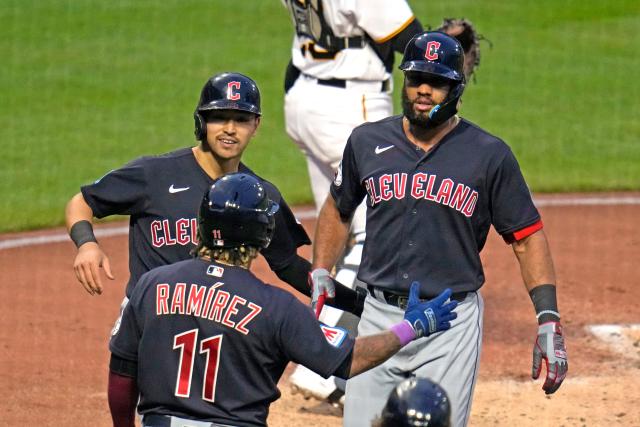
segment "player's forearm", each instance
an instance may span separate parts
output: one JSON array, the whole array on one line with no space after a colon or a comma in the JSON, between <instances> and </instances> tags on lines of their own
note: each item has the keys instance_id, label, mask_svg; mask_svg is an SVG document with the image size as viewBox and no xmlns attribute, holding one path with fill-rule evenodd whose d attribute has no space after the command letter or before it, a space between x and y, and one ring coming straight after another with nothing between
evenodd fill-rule
<instances>
[{"instance_id":1,"label":"player's forearm","mask_svg":"<svg viewBox=\"0 0 640 427\"><path fill-rule=\"evenodd\" d=\"M93 216L93 212L91 208L84 199L82 193L78 193L69 200L66 206L65 213L66 226L68 231L70 231L72 226L79 221L85 220L86 221L92 222Z\"/></svg>"},{"instance_id":2,"label":"player's forearm","mask_svg":"<svg viewBox=\"0 0 640 427\"><path fill-rule=\"evenodd\" d=\"M134 427L135 423L135 410L138 399L138 391L135 378L124 376L110 371L108 383L108 401L114 427Z\"/></svg>"},{"instance_id":3,"label":"player's forearm","mask_svg":"<svg viewBox=\"0 0 640 427\"><path fill-rule=\"evenodd\" d=\"M523 280L532 301L539 325L551 321L556 322L560 320L560 315L557 302L556 287L556 277L550 250L543 229L513 244L514 251L519 261Z\"/></svg>"},{"instance_id":4,"label":"player's forearm","mask_svg":"<svg viewBox=\"0 0 640 427\"><path fill-rule=\"evenodd\" d=\"M398 351L402 346L398 337L392 331L386 331L378 334L362 337L358 337L355 342L350 372L348 377L352 377L372 368L384 362Z\"/></svg>"},{"instance_id":5,"label":"player's forearm","mask_svg":"<svg viewBox=\"0 0 640 427\"><path fill-rule=\"evenodd\" d=\"M320 212L318 219L314 238L313 253L313 263L312 268L324 268L330 271L344 249L345 244L349 232L350 222L343 221L335 204L333 197L329 194Z\"/></svg>"},{"instance_id":6,"label":"player's forearm","mask_svg":"<svg viewBox=\"0 0 640 427\"><path fill-rule=\"evenodd\" d=\"M542 284L556 284L556 277L553 263L550 251L544 230L539 231L519 241L513 243L513 248L519 263L522 277L525 285L528 291Z\"/></svg>"}]
</instances>

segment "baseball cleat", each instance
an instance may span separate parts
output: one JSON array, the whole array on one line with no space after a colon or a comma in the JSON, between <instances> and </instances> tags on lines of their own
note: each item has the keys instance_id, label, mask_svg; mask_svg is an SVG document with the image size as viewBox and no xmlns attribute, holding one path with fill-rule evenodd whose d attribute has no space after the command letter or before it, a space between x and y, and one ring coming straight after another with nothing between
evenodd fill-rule
<instances>
[{"instance_id":1,"label":"baseball cleat","mask_svg":"<svg viewBox=\"0 0 640 427\"><path fill-rule=\"evenodd\" d=\"M292 374L289 378L289 381L291 385L291 390L293 394L301 394L306 399L310 399L312 398L323 401L328 399L337 388L333 376L326 379L320 376L302 365L298 365Z\"/></svg>"}]
</instances>

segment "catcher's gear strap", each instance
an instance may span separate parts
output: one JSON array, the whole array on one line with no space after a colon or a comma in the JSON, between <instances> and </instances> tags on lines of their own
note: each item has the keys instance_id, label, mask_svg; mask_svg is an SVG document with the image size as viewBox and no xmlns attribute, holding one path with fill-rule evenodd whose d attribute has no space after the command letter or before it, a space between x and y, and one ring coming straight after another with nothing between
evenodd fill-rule
<instances>
[{"instance_id":1,"label":"catcher's gear strap","mask_svg":"<svg viewBox=\"0 0 640 427\"><path fill-rule=\"evenodd\" d=\"M119 375L133 378L137 378L137 362L128 360L120 357L112 353L109 366L110 371Z\"/></svg>"},{"instance_id":2,"label":"catcher's gear strap","mask_svg":"<svg viewBox=\"0 0 640 427\"><path fill-rule=\"evenodd\" d=\"M515 242L523 239L529 236L542 229L543 225L542 220L539 220L534 223L521 229L514 232L508 233L502 236L504 240L507 244L511 244Z\"/></svg>"},{"instance_id":3,"label":"catcher's gear strap","mask_svg":"<svg viewBox=\"0 0 640 427\"><path fill-rule=\"evenodd\" d=\"M530 297L534 305L539 325L551 321L556 322L560 320L560 315L558 311L557 304L556 286L552 284L544 284L534 287L529 293Z\"/></svg>"},{"instance_id":4,"label":"catcher's gear strap","mask_svg":"<svg viewBox=\"0 0 640 427\"><path fill-rule=\"evenodd\" d=\"M363 48L366 44L366 38L363 36L345 37L337 37L325 19L323 11L323 0L318 0L314 2L309 1L301 2L294 0L288 0L287 2L296 31L297 35L309 37L326 50L332 52L336 52L348 48Z\"/></svg>"},{"instance_id":5,"label":"catcher's gear strap","mask_svg":"<svg viewBox=\"0 0 640 427\"><path fill-rule=\"evenodd\" d=\"M300 75L300 70L293 65L292 59L290 59L285 72L284 88L286 93L292 88L295 82Z\"/></svg>"},{"instance_id":6,"label":"catcher's gear strap","mask_svg":"<svg viewBox=\"0 0 640 427\"><path fill-rule=\"evenodd\" d=\"M89 221L85 220L80 220L73 224L71 228L69 233L72 240L78 248L85 243L90 242L98 242L94 234L92 225Z\"/></svg>"},{"instance_id":7,"label":"catcher's gear strap","mask_svg":"<svg viewBox=\"0 0 640 427\"><path fill-rule=\"evenodd\" d=\"M289 284L298 291L309 297L311 290L308 284L308 276L311 269L311 263L298 255L285 267L274 272L283 281ZM351 289L332 278L334 282L336 293L335 300L327 304L344 311L347 311L359 317L362 312L367 291L363 294Z\"/></svg>"}]
</instances>

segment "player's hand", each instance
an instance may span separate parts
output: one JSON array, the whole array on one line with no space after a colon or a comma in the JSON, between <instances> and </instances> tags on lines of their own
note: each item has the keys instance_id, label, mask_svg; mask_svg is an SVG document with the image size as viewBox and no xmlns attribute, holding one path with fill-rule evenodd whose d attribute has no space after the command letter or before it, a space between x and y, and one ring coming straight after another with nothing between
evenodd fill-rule
<instances>
[{"instance_id":1,"label":"player's hand","mask_svg":"<svg viewBox=\"0 0 640 427\"><path fill-rule=\"evenodd\" d=\"M566 350L562 333L562 327L560 323L551 321L539 325L537 338L534 345L533 352L532 379L537 379L540 374L542 366L542 359L546 364L546 378L542 387L546 394L552 394L559 388L567 374L568 368L568 363Z\"/></svg>"},{"instance_id":2,"label":"player's hand","mask_svg":"<svg viewBox=\"0 0 640 427\"><path fill-rule=\"evenodd\" d=\"M322 268L318 268L309 273L309 284L311 288L311 306L315 313L317 318L319 317L326 299L335 298L335 286L328 271Z\"/></svg>"},{"instance_id":3,"label":"player's hand","mask_svg":"<svg viewBox=\"0 0 640 427\"><path fill-rule=\"evenodd\" d=\"M79 247L73 266L76 277L88 293L93 295L102 293L102 283L99 271L100 266L104 269L106 276L113 281L116 278L112 275L109 259L96 242L87 242Z\"/></svg>"},{"instance_id":4,"label":"player's hand","mask_svg":"<svg viewBox=\"0 0 640 427\"><path fill-rule=\"evenodd\" d=\"M451 328L451 321L457 318L457 313L453 310L457 307L458 302L454 300L447 302L452 293L451 289L447 289L439 295L431 300L421 302L419 298L420 290L420 283L416 281L411 285L407 307L405 311L404 320L409 322L415 333L417 338L430 335L434 333Z\"/></svg>"}]
</instances>

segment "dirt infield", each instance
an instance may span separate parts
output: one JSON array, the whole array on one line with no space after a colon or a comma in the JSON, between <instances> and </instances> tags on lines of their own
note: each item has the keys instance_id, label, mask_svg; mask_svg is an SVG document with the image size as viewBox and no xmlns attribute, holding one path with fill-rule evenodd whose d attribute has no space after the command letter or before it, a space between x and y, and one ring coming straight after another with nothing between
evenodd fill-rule
<instances>
[{"instance_id":1,"label":"dirt infield","mask_svg":"<svg viewBox=\"0 0 640 427\"><path fill-rule=\"evenodd\" d=\"M471 426L640 426L640 329L607 329L597 338L588 330L591 325L609 324L618 325L640 324L640 268L640 204L562 205L567 195L541 198L548 201L540 208L554 257L559 281L559 303L562 311L569 356L569 376L556 395L547 398L540 388L541 382L530 381L531 347L536 331L533 309L520 279L517 263L509 247L492 231L482 256L488 281L482 289L485 300L485 332L479 382L476 389ZM107 340L122 298L127 274L127 239L121 235L99 239L111 259L117 280L107 284L105 293L99 297L90 297L75 280L71 267L75 249L70 241L0 249L0 387L0 426L111 426L106 399L106 386L108 353ZM282 398L273 405L269 420L271 426L341 426L340 412L331 407L290 394L286 376L281 383ZM60 229L43 232L0 236L0 244L17 238L59 234ZM282 285L259 260L254 270L262 277ZM304 224L311 233L314 222L305 220ZM640 197L627 193L615 197ZM308 256L310 249L305 247L302 253Z\"/></svg>"}]
</instances>

